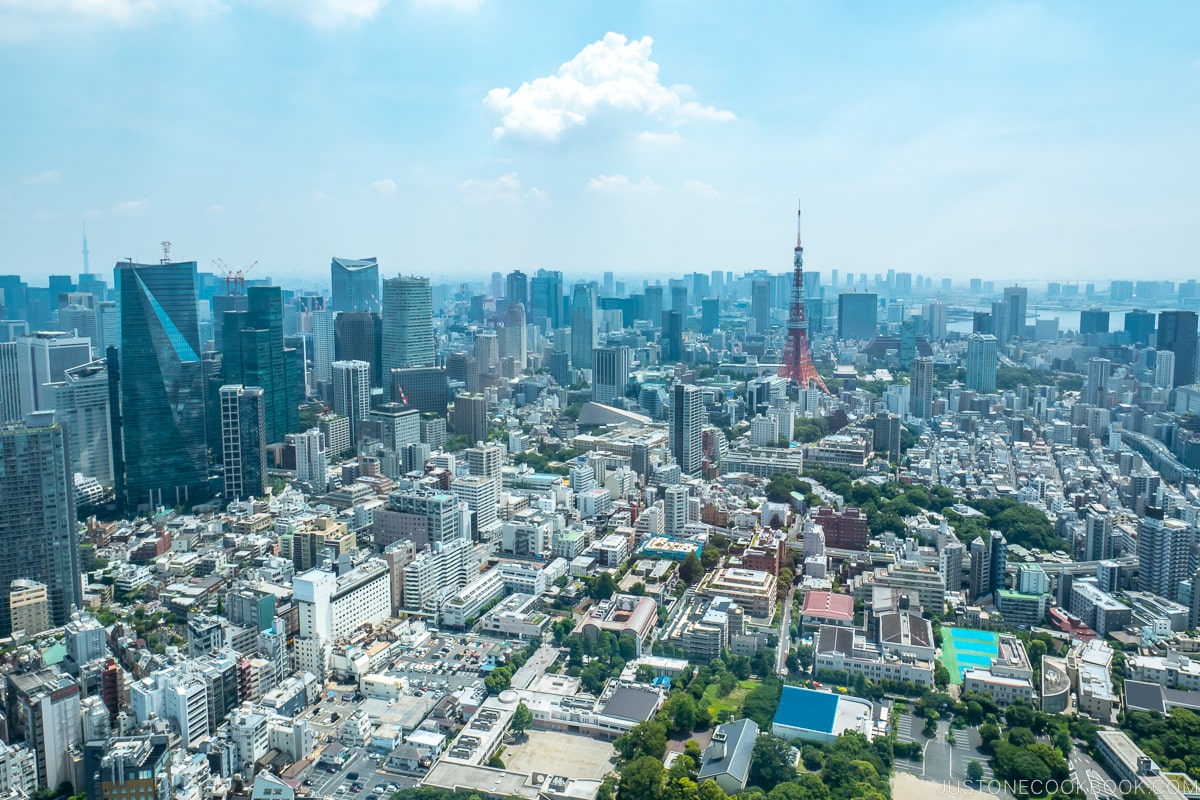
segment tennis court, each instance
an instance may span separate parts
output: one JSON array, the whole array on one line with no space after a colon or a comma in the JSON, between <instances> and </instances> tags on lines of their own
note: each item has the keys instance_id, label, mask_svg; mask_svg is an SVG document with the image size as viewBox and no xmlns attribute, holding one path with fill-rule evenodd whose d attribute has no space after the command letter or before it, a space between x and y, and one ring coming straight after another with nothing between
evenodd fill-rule
<instances>
[{"instance_id":1,"label":"tennis court","mask_svg":"<svg viewBox=\"0 0 1200 800\"><path fill-rule=\"evenodd\" d=\"M942 633L942 650L941 659L949 674L951 684L961 684L963 671L972 668L988 668L999 653L999 635L993 632L945 626L940 629Z\"/></svg>"}]
</instances>

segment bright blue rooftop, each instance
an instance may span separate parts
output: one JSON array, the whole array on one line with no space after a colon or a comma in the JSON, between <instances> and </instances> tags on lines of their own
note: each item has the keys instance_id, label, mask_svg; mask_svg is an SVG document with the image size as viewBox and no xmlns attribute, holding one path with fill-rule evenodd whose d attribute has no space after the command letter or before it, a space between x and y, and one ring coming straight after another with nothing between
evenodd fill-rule
<instances>
[{"instance_id":1,"label":"bright blue rooftop","mask_svg":"<svg viewBox=\"0 0 1200 800\"><path fill-rule=\"evenodd\" d=\"M833 733L839 695L785 685L773 722L791 727L827 733Z\"/></svg>"}]
</instances>

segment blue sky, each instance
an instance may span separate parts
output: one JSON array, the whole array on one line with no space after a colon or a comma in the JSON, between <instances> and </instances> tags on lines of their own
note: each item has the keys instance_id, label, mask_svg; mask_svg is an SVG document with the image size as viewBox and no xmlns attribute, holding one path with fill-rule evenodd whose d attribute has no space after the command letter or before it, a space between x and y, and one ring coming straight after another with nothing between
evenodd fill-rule
<instances>
[{"instance_id":1,"label":"blue sky","mask_svg":"<svg viewBox=\"0 0 1200 800\"><path fill-rule=\"evenodd\" d=\"M1200 3L920 3L500 2L496 0L0 0L0 269L39 281L48 273L79 272L80 227L87 223L93 270L110 273L116 259L156 259L160 239L173 240L175 258L247 264L283 283L326 282L330 256L378 256L386 270L465 280L519 267L659 278L688 270L790 269L796 198L804 203L806 263L812 269L1025 280L1200 276L1194 242L1200 226Z\"/></svg>"}]
</instances>

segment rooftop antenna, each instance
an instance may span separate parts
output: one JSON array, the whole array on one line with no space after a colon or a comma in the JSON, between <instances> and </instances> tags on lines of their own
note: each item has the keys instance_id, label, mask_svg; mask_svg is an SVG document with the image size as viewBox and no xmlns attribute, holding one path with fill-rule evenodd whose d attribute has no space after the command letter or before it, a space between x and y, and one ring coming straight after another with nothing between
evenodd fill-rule
<instances>
[{"instance_id":1,"label":"rooftop antenna","mask_svg":"<svg viewBox=\"0 0 1200 800\"><path fill-rule=\"evenodd\" d=\"M171 256L171 248L172 244L169 240L165 240L160 243L163 254L161 261L162 264L168 264L172 263Z\"/></svg>"},{"instance_id":2,"label":"rooftop antenna","mask_svg":"<svg viewBox=\"0 0 1200 800\"><path fill-rule=\"evenodd\" d=\"M83 274L90 276L89 255L89 250L86 231L86 222L83 226L82 254L83 258Z\"/></svg>"}]
</instances>

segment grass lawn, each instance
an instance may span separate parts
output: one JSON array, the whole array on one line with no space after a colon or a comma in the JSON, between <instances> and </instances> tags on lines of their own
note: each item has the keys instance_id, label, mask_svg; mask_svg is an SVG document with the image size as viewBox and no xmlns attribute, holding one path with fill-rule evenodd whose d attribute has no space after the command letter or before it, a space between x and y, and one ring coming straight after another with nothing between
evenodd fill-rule
<instances>
[{"instance_id":1,"label":"grass lawn","mask_svg":"<svg viewBox=\"0 0 1200 800\"><path fill-rule=\"evenodd\" d=\"M760 684L760 680L748 679L743 681L726 697L718 697L718 684L709 685L702 696L699 705L707 708L714 722L718 719L721 711L728 711L732 718L740 713L745 696Z\"/></svg>"}]
</instances>

